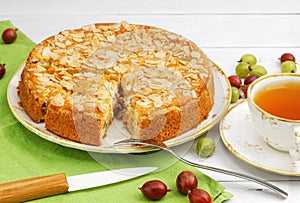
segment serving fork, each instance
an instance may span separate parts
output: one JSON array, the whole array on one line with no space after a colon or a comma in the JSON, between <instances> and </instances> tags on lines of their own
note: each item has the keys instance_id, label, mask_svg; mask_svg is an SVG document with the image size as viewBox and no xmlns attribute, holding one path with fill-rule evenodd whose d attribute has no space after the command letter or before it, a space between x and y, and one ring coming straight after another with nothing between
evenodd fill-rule
<instances>
[{"instance_id":1,"label":"serving fork","mask_svg":"<svg viewBox=\"0 0 300 203\"><path fill-rule=\"evenodd\" d=\"M189 165L202 169L216 172L228 175L233 176L253 182L257 183L275 192L285 199L288 195L288 193L279 188L278 187L263 180L255 177L240 173L223 169L204 165L192 162L186 159L185 159L177 154L163 142L162 141L154 140L151 139L147 140L136 139L130 138L131 139L127 139L119 141L115 143L114 142L114 146L127 145L132 145L136 147L143 146L145 146L157 148L168 152L179 160Z\"/></svg>"}]
</instances>

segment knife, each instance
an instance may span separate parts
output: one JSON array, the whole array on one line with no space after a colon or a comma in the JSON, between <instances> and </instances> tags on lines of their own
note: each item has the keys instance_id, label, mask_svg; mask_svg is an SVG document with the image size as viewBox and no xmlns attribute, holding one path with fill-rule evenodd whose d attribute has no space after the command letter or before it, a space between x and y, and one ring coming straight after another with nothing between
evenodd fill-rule
<instances>
[{"instance_id":1,"label":"knife","mask_svg":"<svg viewBox=\"0 0 300 203\"><path fill-rule=\"evenodd\" d=\"M68 177L63 173L37 177L0 184L0 202L22 202L26 201L54 195L62 194L74 191L97 187L127 180L140 176L144 175L153 171L157 169L157 167L139 167L135 168L128 168L98 172L86 174L77 175Z\"/></svg>"}]
</instances>

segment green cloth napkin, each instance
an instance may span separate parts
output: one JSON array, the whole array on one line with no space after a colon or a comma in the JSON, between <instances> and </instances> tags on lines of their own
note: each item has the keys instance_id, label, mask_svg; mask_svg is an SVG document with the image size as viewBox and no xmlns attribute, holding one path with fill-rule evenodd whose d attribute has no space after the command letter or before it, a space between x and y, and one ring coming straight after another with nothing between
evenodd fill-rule
<instances>
[{"instance_id":1,"label":"green cloth napkin","mask_svg":"<svg viewBox=\"0 0 300 203\"><path fill-rule=\"evenodd\" d=\"M79 174L107 170L107 168L97 162L88 152L65 147L46 140L29 131L18 122L10 111L7 101L7 87L9 82L21 64L25 61L35 44L29 39L19 30L17 40L11 44L4 44L0 38L0 63L6 63L6 73L0 81L0 183L26 178L64 172L69 176ZM101 202L105 203L112 202L151 202L144 197L138 189L148 180L157 179L164 181L174 191L169 193L159 202L188 202L187 198L177 192L175 180L178 174L184 170L189 170L194 172L197 176L199 180L199 187L208 191L213 198L215 203L220 203L232 197L232 194L224 191L224 186L195 169L177 161L172 165L163 170L151 174L127 181L97 188L74 192L66 194L35 200L31 202L60 202L64 203L73 202ZM0 24L0 34L8 27L16 27L9 21L2 21Z\"/></svg>"}]
</instances>

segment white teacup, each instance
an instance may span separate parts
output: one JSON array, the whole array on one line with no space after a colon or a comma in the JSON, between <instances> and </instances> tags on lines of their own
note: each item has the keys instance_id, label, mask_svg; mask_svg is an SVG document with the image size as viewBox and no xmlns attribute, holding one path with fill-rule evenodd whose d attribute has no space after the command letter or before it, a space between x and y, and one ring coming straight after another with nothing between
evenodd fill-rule
<instances>
[{"instance_id":1,"label":"white teacup","mask_svg":"<svg viewBox=\"0 0 300 203\"><path fill-rule=\"evenodd\" d=\"M258 132L263 138L267 144L278 150L282 151L289 152L293 161L296 160L300 160L300 120L294 120L275 116L267 112L256 104L254 100L255 95L265 87L267 86L272 86L274 83L282 81L293 81L300 82L300 74L296 74L294 73L290 74L282 73L277 74L273 74L264 76L257 79L248 87L247 98L248 104L250 111L251 117L253 121L255 127ZM294 101L299 103L300 101Z\"/></svg>"}]
</instances>

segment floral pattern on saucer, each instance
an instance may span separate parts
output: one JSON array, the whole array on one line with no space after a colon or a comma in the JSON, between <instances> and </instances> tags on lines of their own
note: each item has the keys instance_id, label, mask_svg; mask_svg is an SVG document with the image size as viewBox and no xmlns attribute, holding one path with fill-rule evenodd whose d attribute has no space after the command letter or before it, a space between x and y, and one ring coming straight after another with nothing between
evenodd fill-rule
<instances>
[{"instance_id":1,"label":"floral pattern on saucer","mask_svg":"<svg viewBox=\"0 0 300 203\"><path fill-rule=\"evenodd\" d=\"M266 171L274 173L283 175L300 176L300 173L296 172L292 169L290 157L288 153L279 151L275 149L268 145L258 133L253 125L248 106L246 99L237 104L231 107L228 112L220 122L220 131L223 142L229 151L237 157L243 161L249 164Z\"/></svg>"}]
</instances>

